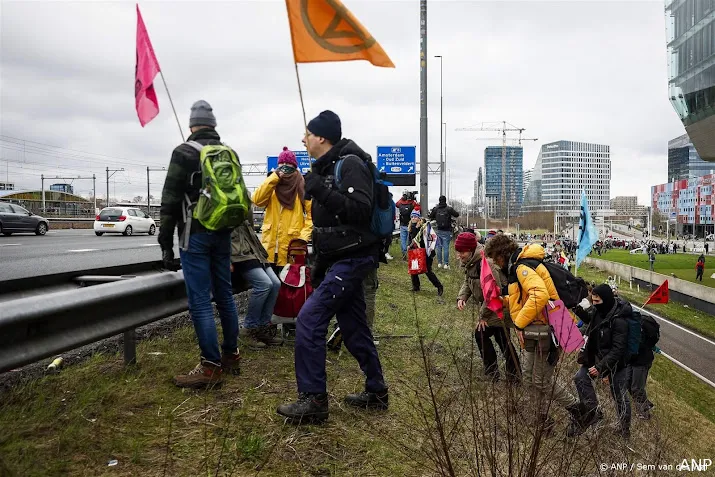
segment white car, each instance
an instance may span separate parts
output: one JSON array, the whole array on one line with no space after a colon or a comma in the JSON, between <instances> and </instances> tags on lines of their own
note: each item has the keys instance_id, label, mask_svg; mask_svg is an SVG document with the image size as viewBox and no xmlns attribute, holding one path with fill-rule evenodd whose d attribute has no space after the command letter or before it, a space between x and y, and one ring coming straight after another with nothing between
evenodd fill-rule
<instances>
[{"instance_id":1,"label":"white car","mask_svg":"<svg viewBox=\"0 0 715 477\"><path fill-rule=\"evenodd\" d=\"M153 236L156 232L156 226L154 220L141 210L137 208L127 207L108 207L101 210L99 215L97 215L93 227L96 235L101 236L105 233L121 233L127 237L135 233L147 233Z\"/></svg>"}]
</instances>

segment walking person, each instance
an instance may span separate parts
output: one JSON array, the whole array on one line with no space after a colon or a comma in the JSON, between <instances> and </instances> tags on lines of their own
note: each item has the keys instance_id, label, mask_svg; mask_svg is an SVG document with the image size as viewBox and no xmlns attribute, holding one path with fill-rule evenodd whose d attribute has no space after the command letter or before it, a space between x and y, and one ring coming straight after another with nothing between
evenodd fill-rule
<instances>
[{"instance_id":1,"label":"walking person","mask_svg":"<svg viewBox=\"0 0 715 477\"><path fill-rule=\"evenodd\" d=\"M306 242L310 242L313 225L311 215L311 202L305 199L305 181L299 170L296 155L285 146L278 157L278 168L253 192L253 201L256 206L265 208L261 237L261 241L268 254L268 262L278 271L288 263L288 246L293 239L301 239Z\"/></svg>"},{"instance_id":2,"label":"walking person","mask_svg":"<svg viewBox=\"0 0 715 477\"><path fill-rule=\"evenodd\" d=\"M491 339L493 337L506 361L507 382L513 384L520 382L521 368L517 352L510 339L510 329L512 325L508 309L503 309L503 319L488 307L483 295L480 280L483 248L478 243L482 236L478 232L474 233L462 232L455 241L455 250L458 257L465 269L465 278L458 296L457 307L460 311L465 309L470 298L478 310L478 318L474 335L484 364L484 376L488 381L497 382L500 378L499 367L497 361L497 354ZM487 259L498 289L507 284L507 278L492 259Z\"/></svg>"},{"instance_id":3,"label":"walking person","mask_svg":"<svg viewBox=\"0 0 715 477\"><path fill-rule=\"evenodd\" d=\"M231 236L231 270L234 282L241 279L251 286L244 323L244 331L241 342L249 348L257 350L264 349L269 346L278 346L283 344L283 340L275 334L270 326L271 317L277 300L281 284L279 279L268 263L268 255L260 241L253 227L252 211L243 224L235 228Z\"/></svg>"},{"instance_id":4,"label":"walking person","mask_svg":"<svg viewBox=\"0 0 715 477\"><path fill-rule=\"evenodd\" d=\"M625 439L630 438L631 408L629 393L631 382L631 369L628 365L628 326L627 319L632 315L632 306L627 302L617 298L608 284L600 284L592 290L591 298L595 310L588 328L588 336L580 368L574 378L580 401L586 412L581 420L573 423L569 428L567 435L573 437L580 435L588 428L603 419L603 414L598 408L598 399L592 382L596 379L607 379L616 406L619 423L616 433Z\"/></svg>"},{"instance_id":5,"label":"walking person","mask_svg":"<svg viewBox=\"0 0 715 477\"><path fill-rule=\"evenodd\" d=\"M366 377L364 391L346 396L345 404L360 408L388 409L388 389L384 380L380 361L366 318L366 308L363 284L365 278L375 267L382 247L381 240L371 232L375 167L370 156L351 140L342 138L341 121L333 111L324 111L309 122L303 141L311 157L318 158L305 178L306 192L313 201L313 241L316 259L312 277L317 287L302 308L296 322L295 363L296 377L299 396L296 402L280 405L276 411L292 422L300 424L310 421L324 421L329 417L326 379L326 335L330 319L335 315L341 330L345 346L356 359ZM335 181L336 165L340 163L342 180L339 186Z\"/></svg>"},{"instance_id":6,"label":"walking person","mask_svg":"<svg viewBox=\"0 0 715 477\"><path fill-rule=\"evenodd\" d=\"M518 334L521 345L525 352L525 360L522 372L523 381L530 389L534 396L539 414L537 425L548 434L553 430L556 421L548 415L551 399L569 412L572 422L581 420L584 409L570 392L554 378L554 371L560 357L560 349L554 344L548 322L544 315L544 309L550 300L555 301L560 299L546 267L541 263L534 269L524 264L517 263L521 259L533 259L543 262L545 255L543 247L538 244L530 244L521 249L508 235L500 234L487 241L485 253L504 273L508 280L508 298L510 315Z\"/></svg>"},{"instance_id":7,"label":"walking person","mask_svg":"<svg viewBox=\"0 0 715 477\"><path fill-rule=\"evenodd\" d=\"M222 145L220 136L215 129L217 124L212 108L206 101L200 100L192 105L189 123L191 134L186 142L176 147L173 151L162 192L161 207L161 226L158 240L162 250L162 260L168 268L174 260L173 243L174 230L178 225L181 262L188 300L189 310L201 352L199 364L190 372L176 376L173 381L178 387L201 388L216 386L222 383L224 370L237 375L239 369L240 357L238 345L239 326L236 305L233 297L230 268L231 262L231 230L209 231L184 208L186 196L194 205L199 199L202 180L195 180L196 174L201 175L200 153L195 146ZM219 313L223 334L223 342L220 349L211 299L212 295ZM183 219L188 216L188 223Z\"/></svg>"},{"instance_id":8,"label":"walking person","mask_svg":"<svg viewBox=\"0 0 715 477\"><path fill-rule=\"evenodd\" d=\"M449 269L449 253L452 237L452 219L459 217L459 213L451 206L447 205L447 201L445 196L440 196L438 205L429 213L429 220L436 221L438 241L436 249L437 254L438 268Z\"/></svg>"},{"instance_id":9,"label":"walking person","mask_svg":"<svg viewBox=\"0 0 715 477\"><path fill-rule=\"evenodd\" d=\"M422 219L417 211L413 211L411 215L411 221L409 227L409 238L411 245L416 247L425 248L426 252L426 264L427 270L425 274L430 282L434 285L437 290L437 295L442 296L444 292L444 287L436 275L433 270L433 263L435 254L434 250L437 245L429 240L425 241L426 229L429 225ZM421 287L419 275L411 275L412 287L412 292L419 292Z\"/></svg>"},{"instance_id":10,"label":"walking person","mask_svg":"<svg viewBox=\"0 0 715 477\"><path fill-rule=\"evenodd\" d=\"M702 282L705 266L705 264L704 257L701 256L696 263L696 280L698 280Z\"/></svg>"},{"instance_id":11,"label":"walking person","mask_svg":"<svg viewBox=\"0 0 715 477\"><path fill-rule=\"evenodd\" d=\"M411 213L414 211L420 211L420 206L413 194L407 190L404 190L401 199L396 203L396 207L400 226L400 235L402 255L403 260L407 260L407 250L409 242L408 231Z\"/></svg>"}]
</instances>

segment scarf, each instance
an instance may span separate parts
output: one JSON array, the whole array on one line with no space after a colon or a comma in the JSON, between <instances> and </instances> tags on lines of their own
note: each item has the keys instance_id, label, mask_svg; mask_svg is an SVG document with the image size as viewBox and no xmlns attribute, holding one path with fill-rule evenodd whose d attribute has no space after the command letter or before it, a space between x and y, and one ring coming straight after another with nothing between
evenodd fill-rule
<instances>
[{"instance_id":1,"label":"scarf","mask_svg":"<svg viewBox=\"0 0 715 477\"><path fill-rule=\"evenodd\" d=\"M275 190L277 198L283 207L289 210L293 210L295 203L296 195L302 201L305 194L305 184L303 176L296 171L281 178Z\"/></svg>"}]
</instances>

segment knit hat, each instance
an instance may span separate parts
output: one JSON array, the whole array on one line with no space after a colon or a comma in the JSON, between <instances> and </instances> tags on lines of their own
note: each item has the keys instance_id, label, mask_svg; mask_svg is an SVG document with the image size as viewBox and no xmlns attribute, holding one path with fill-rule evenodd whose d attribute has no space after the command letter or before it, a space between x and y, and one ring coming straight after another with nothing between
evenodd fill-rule
<instances>
[{"instance_id":1,"label":"knit hat","mask_svg":"<svg viewBox=\"0 0 715 477\"><path fill-rule=\"evenodd\" d=\"M307 128L313 135L325 138L333 145L340 141L342 137L341 122L339 117L334 112L327 110L322 112L308 123Z\"/></svg>"},{"instance_id":2,"label":"knit hat","mask_svg":"<svg viewBox=\"0 0 715 477\"><path fill-rule=\"evenodd\" d=\"M215 128L217 124L216 119L212 111L212 108L209 103L203 100L199 100L192 105L189 123L189 127L202 126L209 126Z\"/></svg>"},{"instance_id":3,"label":"knit hat","mask_svg":"<svg viewBox=\"0 0 715 477\"><path fill-rule=\"evenodd\" d=\"M455 250L458 252L463 252L474 251L477 247L478 239L474 234L467 232L461 232L458 236L455 242Z\"/></svg>"},{"instance_id":4,"label":"knit hat","mask_svg":"<svg viewBox=\"0 0 715 477\"><path fill-rule=\"evenodd\" d=\"M278 157L278 165L285 164L292 166L297 169L298 165L297 160L295 154L286 147L283 147L282 151Z\"/></svg>"},{"instance_id":5,"label":"knit hat","mask_svg":"<svg viewBox=\"0 0 715 477\"><path fill-rule=\"evenodd\" d=\"M414 210L410 213L410 217L413 218L420 218L421 216L419 212L420 211Z\"/></svg>"}]
</instances>

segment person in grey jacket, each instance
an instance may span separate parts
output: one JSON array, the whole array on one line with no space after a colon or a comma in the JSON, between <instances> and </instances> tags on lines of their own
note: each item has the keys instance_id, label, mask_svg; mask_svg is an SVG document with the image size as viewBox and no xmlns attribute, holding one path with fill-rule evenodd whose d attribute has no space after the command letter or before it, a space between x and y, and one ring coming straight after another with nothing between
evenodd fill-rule
<instances>
[{"instance_id":1,"label":"person in grey jacket","mask_svg":"<svg viewBox=\"0 0 715 477\"><path fill-rule=\"evenodd\" d=\"M253 227L253 214L251 210L247 218L242 225L235 228L231 236L231 263L232 279L235 289L238 282L245 281L251 288L244 324L245 332L241 337L241 341L248 347L252 349L263 349L269 346L280 346L284 341L271 331L270 322L280 289L281 283L268 262L268 254L257 236Z\"/></svg>"}]
</instances>

